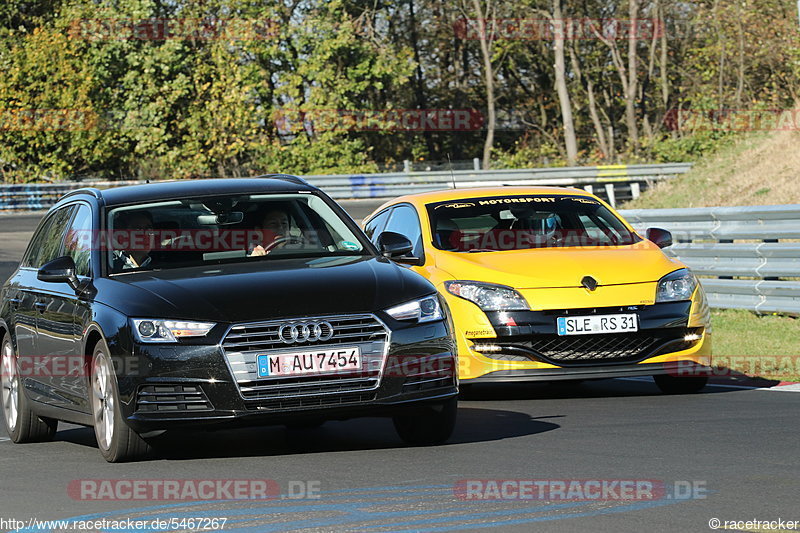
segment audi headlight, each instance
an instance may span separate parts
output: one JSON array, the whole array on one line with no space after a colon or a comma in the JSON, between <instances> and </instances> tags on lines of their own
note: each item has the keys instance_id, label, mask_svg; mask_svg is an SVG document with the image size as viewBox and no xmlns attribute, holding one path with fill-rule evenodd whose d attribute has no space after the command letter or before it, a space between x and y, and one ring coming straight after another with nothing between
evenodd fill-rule
<instances>
[{"instance_id":1,"label":"audi headlight","mask_svg":"<svg viewBox=\"0 0 800 533\"><path fill-rule=\"evenodd\" d=\"M445 281L445 288L452 294L470 301L476 304L484 311L529 310L529 306L524 297L513 288L501 285L470 281Z\"/></svg>"},{"instance_id":2,"label":"audi headlight","mask_svg":"<svg viewBox=\"0 0 800 533\"><path fill-rule=\"evenodd\" d=\"M656 303L686 300L689 300L698 284L696 277L688 269L681 269L664 276L658 283L656 298Z\"/></svg>"},{"instance_id":3,"label":"audi headlight","mask_svg":"<svg viewBox=\"0 0 800 533\"><path fill-rule=\"evenodd\" d=\"M146 319L133 319L133 330L136 341L144 343L173 343L178 341L178 339L192 337L202 337L208 334L215 325L214 323L168 320Z\"/></svg>"},{"instance_id":4,"label":"audi headlight","mask_svg":"<svg viewBox=\"0 0 800 533\"><path fill-rule=\"evenodd\" d=\"M443 319L442 309L438 299L437 294L420 299L411 301L391 308L385 312L397 320L414 320L419 323L428 322Z\"/></svg>"}]
</instances>

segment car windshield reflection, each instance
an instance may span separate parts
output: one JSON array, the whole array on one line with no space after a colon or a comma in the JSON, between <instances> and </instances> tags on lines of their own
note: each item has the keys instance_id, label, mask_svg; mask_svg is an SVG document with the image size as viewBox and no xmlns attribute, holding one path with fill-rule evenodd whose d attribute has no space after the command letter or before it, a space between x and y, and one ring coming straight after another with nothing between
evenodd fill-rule
<instances>
[{"instance_id":1,"label":"car windshield reflection","mask_svg":"<svg viewBox=\"0 0 800 533\"><path fill-rule=\"evenodd\" d=\"M484 197L434 203L427 205L434 246L441 250L472 253L542 248L619 246L633 244L640 240L619 218L597 200L585 196L545 195Z\"/></svg>"},{"instance_id":2,"label":"car windshield reflection","mask_svg":"<svg viewBox=\"0 0 800 533\"><path fill-rule=\"evenodd\" d=\"M110 274L281 258L304 258L370 255L362 241L327 203L317 196L308 194L270 194L203 197L119 207L108 211L108 231L104 238L107 249Z\"/></svg>"}]
</instances>

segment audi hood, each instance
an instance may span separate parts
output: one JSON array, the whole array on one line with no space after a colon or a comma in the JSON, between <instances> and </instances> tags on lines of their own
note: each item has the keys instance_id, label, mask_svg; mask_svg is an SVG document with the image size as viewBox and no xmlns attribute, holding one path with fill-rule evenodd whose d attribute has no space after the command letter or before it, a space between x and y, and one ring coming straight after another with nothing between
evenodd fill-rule
<instances>
[{"instance_id":1,"label":"audi hood","mask_svg":"<svg viewBox=\"0 0 800 533\"><path fill-rule=\"evenodd\" d=\"M114 302L101 302L131 317L185 319L232 323L318 315L374 312L436 292L434 286L418 275L383 258L349 256L306 259L277 259L219 266L206 266L124 274L96 280L95 285L103 285L104 294L114 293Z\"/></svg>"}]
</instances>

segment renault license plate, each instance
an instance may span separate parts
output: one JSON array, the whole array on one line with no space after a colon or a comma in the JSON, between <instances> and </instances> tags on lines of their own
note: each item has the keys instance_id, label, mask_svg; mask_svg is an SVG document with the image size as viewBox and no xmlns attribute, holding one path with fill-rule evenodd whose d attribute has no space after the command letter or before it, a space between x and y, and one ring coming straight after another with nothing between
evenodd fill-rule
<instances>
[{"instance_id":1,"label":"renault license plate","mask_svg":"<svg viewBox=\"0 0 800 533\"><path fill-rule=\"evenodd\" d=\"M634 332L638 331L638 320L636 314L615 314L613 315L602 315L563 317L557 317L557 332L559 336L613 333Z\"/></svg>"}]
</instances>

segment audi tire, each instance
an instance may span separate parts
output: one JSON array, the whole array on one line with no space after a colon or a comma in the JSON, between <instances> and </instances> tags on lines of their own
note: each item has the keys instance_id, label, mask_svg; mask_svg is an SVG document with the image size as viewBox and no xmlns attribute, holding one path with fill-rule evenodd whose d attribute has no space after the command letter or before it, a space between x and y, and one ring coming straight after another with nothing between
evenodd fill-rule
<instances>
[{"instance_id":1,"label":"audi tire","mask_svg":"<svg viewBox=\"0 0 800 533\"><path fill-rule=\"evenodd\" d=\"M116 377L113 365L108 355L108 350L105 343L101 342L95 347L91 370L92 411L94 422L94 427L99 450L104 458L111 463L134 461L142 458L150 452L150 447L146 441L126 424L120 410L120 404Z\"/></svg>"},{"instance_id":2,"label":"audi tire","mask_svg":"<svg viewBox=\"0 0 800 533\"><path fill-rule=\"evenodd\" d=\"M399 436L406 444L414 446L425 446L441 444L447 441L453 433L457 415L457 399L453 398L442 403L422 406L411 409L406 413L393 418L395 428Z\"/></svg>"},{"instance_id":3,"label":"audi tire","mask_svg":"<svg viewBox=\"0 0 800 533\"><path fill-rule=\"evenodd\" d=\"M30 403L24 392L24 384L20 373L17 359L10 336L6 333L3 338L0 347L2 375L1 379L2 387L2 399L5 425L8 434L13 442L18 443L40 442L52 440L57 428L58 421L50 418L38 417L31 409Z\"/></svg>"}]
</instances>

